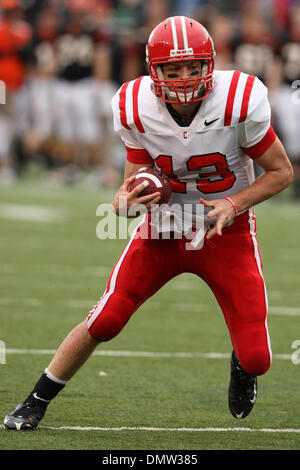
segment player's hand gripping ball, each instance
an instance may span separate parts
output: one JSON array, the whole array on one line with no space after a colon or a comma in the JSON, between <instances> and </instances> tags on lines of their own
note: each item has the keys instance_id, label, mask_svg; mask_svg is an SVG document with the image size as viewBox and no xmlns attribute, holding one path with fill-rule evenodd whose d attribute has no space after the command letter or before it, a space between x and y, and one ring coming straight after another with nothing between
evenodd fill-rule
<instances>
[{"instance_id":1,"label":"player's hand gripping ball","mask_svg":"<svg viewBox=\"0 0 300 470\"><path fill-rule=\"evenodd\" d=\"M161 176L157 170L153 168L140 168L135 174L134 172L135 179L130 186L130 192L137 186L145 181L149 182L149 185L143 190L139 193L139 197L149 195L158 192L160 192L161 197L157 204L160 205L168 202L170 198L172 190L172 186L168 180L165 176Z\"/></svg>"}]
</instances>

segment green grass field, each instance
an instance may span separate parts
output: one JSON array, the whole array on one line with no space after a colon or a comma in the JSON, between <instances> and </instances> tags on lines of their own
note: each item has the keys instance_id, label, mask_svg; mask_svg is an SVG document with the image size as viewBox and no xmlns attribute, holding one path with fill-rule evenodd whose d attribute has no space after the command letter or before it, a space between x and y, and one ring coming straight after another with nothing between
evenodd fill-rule
<instances>
[{"instance_id":1,"label":"green grass field","mask_svg":"<svg viewBox=\"0 0 300 470\"><path fill-rule=\"evenodd\" d=\"M300 449L300 415L299 398L300 366L291 362L292 342L300 339L299 321L300 311L300 242L300 206L290 201L286 193L256 208L260 242L270 306L269 321L274 363L268 373L260 378L257 404L248 418L238 421L231 416L227 404L230 344L228 333L218 305L208 288L195 277L188 274L177 277L152 298L135 314L121 334L109 343L103 344L50 406L39 430L31 433L18 433L0 429L0 450L66 449L71 450L144 449L211 450ZM96 209L99 203L111 201L112 191L89 192L73 188L53 188L25 182L19 185L0 188L0 299L1 319L0 338L6 345L6 364L0 364L0 420L25 398L51 358L53 352L71 328L83 320L104 291L108 275L126 242L122 240L99 240L96 236ZM221 353L218 358L207 353Z\"/></svg>"}]
</instances>

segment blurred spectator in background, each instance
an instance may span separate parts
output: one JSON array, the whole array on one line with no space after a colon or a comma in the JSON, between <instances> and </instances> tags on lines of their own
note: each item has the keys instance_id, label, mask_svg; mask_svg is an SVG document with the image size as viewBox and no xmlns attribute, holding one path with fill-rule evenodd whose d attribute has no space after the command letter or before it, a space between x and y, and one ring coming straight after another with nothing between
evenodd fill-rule
<instances>
[{"instance_id":1,"label":"blurred spectator in background","mask_svg":"<svg viewBox=\"0 0 300 470\"><path fill-rule=\"evenodd\" d=\"M5 104L0 104L0 182L6 183L14 180L15 176L12 160L11 158L15 127L15 123L14 119L15 113L15 98L25 79L25 75L26 71L25 66L29 45L31 41L32 33L30 26L22 18L22 11L18 0L1 0L2 13L0 21L0 80L5 83L6 96L5 97Z\"/></svg>"},{"instance_id":2,"label":"blurred spectator in background","mask_svg":"<svg viewBox=\"0 0 300 470\"><path fill-rule=\"evenodd\" d=\"M138 0L119 0L115 8L112 13L113 28L114 36L114 72L115 70L114 78L119 84L133 79L140 74L143 66L141 58L142 56L142 47L144 40L142 28L142 3Z\"/></svg>"},{"instance_id":3,"label":"blurred spectator in background","mask_svg":"<svg viewBox=\"0 0 300 470\"><path fill-rule=\"evenodd\" d=\"M49 2L48 0L22 0L24 1L20 2L22 7L25 20L31 25L34 30L36 23L42 10L46 7ZM60 3L64 4L64 0Z\"/></svg>"},{"instance_id":4,"label":"blurred spectator in background","mask_svg":"<svg viewBox=\"0 0 300 470\"><path fill-rule=\"evenodd\" d=\"M215 48L217 52L215 59L215 68L221 70L230 69L234 68L233 58L232 43L235 32L235 25L233 20L229 16L218 14L214 14L211 18L207 20L207 27L213 39Z\"/></svg>"},{"instance_id":5,"label":"blurred spectator in background","mask_svg":"<svg viewBox=\"0 0 300 470\"><path fill-rule=\"evenodd\" d=\"M260 15L264 17L273 28L278 31L285 31L288 26L288 20L290 12L291 7L296 2L293 0L245 0L244 5L248 8L255 8Z\"/></svg>"},{"instance_id":6,"label":"blurred spectator in background","mask_svg":"<svg viewBox=\"0 0 300 470\"><path fill-rule=\"evenodd\" d=\"M280 75L278 78L278 86L272 90L271 97L271 104L275 120L276 127L294 168L294 180L293 184L294 192L294 197L299 200L300 198L300 101L300 6L296 5L290 12L287 36L281 47L279 54L279 61Z\"/></svg>"},{"instance_id":7,"label":"blurred spectator in background","mask_svg":"<svg viewBox=\"0 0 300 470\"><path fill-rule=\"evenodd\" d=\"M186 0L184 1L180 0L176 0L172 2L174 6L174 10L173 13L174 15L192 17L196 16L199 8L200 7L206 3L205 0Z\"/></svg>"},{"instance_id":8,"label":"blurred spectator in background","mask_svg":"<svg viewBox=\"0 0 300 470\"><path fill-rule=\"evenodd\" d=\"M153 0L150 2L143 2L143 26L140 34L142 46L141 48L140 59L143 65L142 74L148 75L148 68L146 64L145 57L145 50L148 39L151 32L159 23L172 14L172 8L170 0Z\"/></svg>"},{"instance_id":9,"label":"blurred spectator in background","mask_svg":"<svg viewBox=\"0 0 300 470\"><path fill-rule=\"evenodd\" d=\"M235 68L249 74L255 75L263 81L265 81L270 67L274 59L274 54L279 50L280 42L274 33L270 25L263 16L262 17L256 9L245 9L241 14L239 24L235 36L232 41L231 45L233 54L233 60Z\"/></svg>"},{"instance_id":10,"label":"blurred spectator in background","mask_svg":"<svg viewBox=\"0 0 300 470\"><path fill-rule=\"evenodd\" d=\"M274 79L274 62L276 54L280 48L280 33L273 29L271 23L260 13L257 4L258 2L250 0L244 2L239 10L239 18L236 23L235 32L231 42L232 58L233 67L250 75L255 75L269 87L269 79ZM254 163L255 176L257 176L262 173L262 169Z\"/></svg>"}]
</instances>

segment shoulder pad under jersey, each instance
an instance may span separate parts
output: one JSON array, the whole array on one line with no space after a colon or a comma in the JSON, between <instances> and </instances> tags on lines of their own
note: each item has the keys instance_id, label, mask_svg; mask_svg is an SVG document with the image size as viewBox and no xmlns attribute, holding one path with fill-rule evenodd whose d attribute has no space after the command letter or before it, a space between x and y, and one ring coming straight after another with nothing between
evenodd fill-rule
<instances>
[{"instance_id":1,"label":"shoulder pad under jersey","mask_svg":"<svg viewBox=\"0 0 300 470\"><path fill-rule=\"evenodd\" d=\"M267 107L265 111L261 105L267 97L267 89L263 83L255 76L244 73L237 70L232 71L216 71L214 75L215 80L215 84L210 101L210 106L214 109L219 111L223 119L221 121L224 127L235 126L250 119L260 121L265 119L264 112L267 114L269 111Z\"/></svg>"},{"instance_id":2,"label":"shoulder pad under jersey","mask_svg":"<svg viewBox=\"0 0 300 470\"><path fill-rule=\"evenodd\" d=\"M141 133L145 133L166 134L166 125L161 114L159 99L154 94L151 89L152 81L149 76L142 76L134 80L124 83L112 99L112 107L114 119L114 128L117 133L124 129L131 131Z\"/></svg>"}]
</instances>

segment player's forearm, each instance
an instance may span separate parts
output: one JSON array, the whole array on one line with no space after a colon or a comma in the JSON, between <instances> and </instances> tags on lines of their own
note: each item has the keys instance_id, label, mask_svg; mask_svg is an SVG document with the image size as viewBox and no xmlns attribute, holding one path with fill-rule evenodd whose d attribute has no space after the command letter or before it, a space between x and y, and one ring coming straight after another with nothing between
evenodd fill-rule
<instances>
[{"instance_id":1,"label":"player's forearm","mask_svg":"<svg viewBox=\"0 0 300 470\"><path fill-rule=\"evenodd\" d=\"M287 165L286 167L279 170L273 170L267 171L256 179L252 185L231 197L238 208L239 212L243 211L263 201L268 199L277 194L289 186L293 179L293 171L291 167Z\"/></svg>"}]
</instances>

